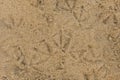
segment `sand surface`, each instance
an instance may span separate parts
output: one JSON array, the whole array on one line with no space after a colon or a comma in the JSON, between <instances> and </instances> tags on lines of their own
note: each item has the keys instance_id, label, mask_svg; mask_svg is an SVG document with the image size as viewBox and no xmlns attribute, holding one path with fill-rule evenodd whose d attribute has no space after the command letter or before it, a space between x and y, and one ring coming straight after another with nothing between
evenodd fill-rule
<instances>
[{"instance_id":1,"label":"sand surface","mask_svg":"<svg viewBox=\"0 0 120 80\"><path fill-rule=\"evenodd\" d=\"M120 0L0 0L0 80L120 80Z\"/></svg>"}]
</instances>

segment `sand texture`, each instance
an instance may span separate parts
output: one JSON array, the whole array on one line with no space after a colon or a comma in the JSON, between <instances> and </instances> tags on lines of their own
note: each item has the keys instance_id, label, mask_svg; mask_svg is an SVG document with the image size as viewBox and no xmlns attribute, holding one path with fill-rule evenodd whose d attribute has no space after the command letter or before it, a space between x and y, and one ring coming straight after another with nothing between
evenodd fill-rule
<instances>
[{"instance_id":1,"label":"sand texture","mask_svg":"<svg viewBox=\"0 0 120 80\"><path fill-rule=\"evenodd\" d=\"M120 0L0 0L0 80L120 80Z\"/></svg>"}]
</instances>

